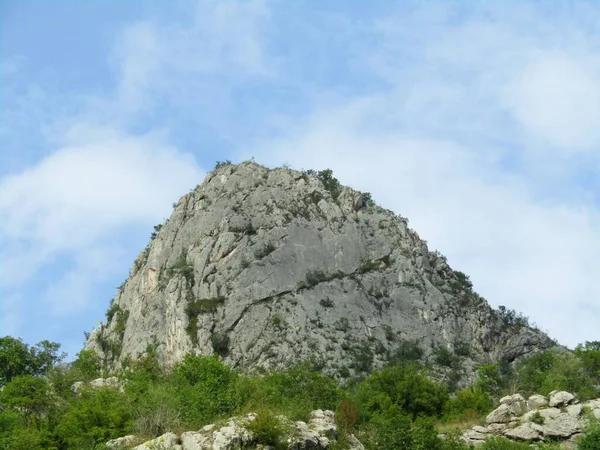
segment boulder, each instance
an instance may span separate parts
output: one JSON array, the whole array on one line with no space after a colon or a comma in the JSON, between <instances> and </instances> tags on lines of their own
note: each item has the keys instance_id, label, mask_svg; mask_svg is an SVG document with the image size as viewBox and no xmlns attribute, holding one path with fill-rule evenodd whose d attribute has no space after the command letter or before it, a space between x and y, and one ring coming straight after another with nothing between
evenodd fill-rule
<instances>
[{"instance_id":1,"label":"boulder","mask_svg":"<svg viewBox=\"0 0 600 450\"><path fill-rule=\"evenodd\" d=\"M500 399L500 403L508 406L511 412L516 416L520 416L528 411L527 403L523 397L519 394L515 394L510 396L506 396Z\"/></svg>"},{"instance_id":2,"label":"boulder","mask_svg":"<svg viewBox=\"0 0 600 450\"><path fill-rule=\"evenodd\" d=\"M569 392L563 391L552 391L549 396L549 406L554 407L561 407L566 406L575 402L575 396Z\"/></svg>"},{"instance_id":3,"label":"boulder","mask_svg":"<svg viewBox=\"0 0 600 450\"><path fill-rule=\"evenodd\" d=\"M146 442L140 445L136 446L133 450L183 450L182 446L179 444L180 440L178 436L171 432L167 432L161 436Z\"/></svg>"},{"instance_id":4,"label":"boulder","mask_svg":"<svg viewBox=\"0 0 600 450\"><path fill-rule=\"evenodd\" d=\"M506 430L504 433L504 436L514 439L526 441L537 441L541 439L542 435L542 427L534 423L528 422L514 428Z\"/></svg>"},{"instance_id":5,"label":"boulder","mask_svg":"<svg viewBox=\"0 0 600 450\"><path fill-rule=\"evenodd\" d=\"M544 436L552 439L559 438L563 439L568 438L582 430L578 420L566 413L562 413L554 417L547 419L542 426L542 432Z\"/></svg>"},{"instance_id":6,"label":"boulder","mask_svg":"<svg viewBox=\"0 0 600 450\"><path fill-rule=\"evenodd\" d=\"M490 413L486 418L486 423L490 424L495 423L508 423L511 419L515 417L515 415L512 411L509 405L505 404L501 404L501 405Z\"/></svg>"},{"instance_id":7,"label":"boulder","mask_svg":"<svg viewBox=\"0 0 600 450\"><path fill-rule=\"evenodd\" d=\"M544 396L536 394L529 397L527 401L527 405L529 410L534 410L548 405L548 399Z\"/></svg>"},{"instance_id":8,"label":"boulder","mask_svg":"<svg viewBox=\"0 0 600 450\"><path fill-rule=\"evenodd\" d=\"M110 449L119 450L128 447L132 445L136 442L139 442L139 438L134 435L128 435L123 437L122 437L111 440L106 443L106 446Z\"/></svg>"}]
</instances>

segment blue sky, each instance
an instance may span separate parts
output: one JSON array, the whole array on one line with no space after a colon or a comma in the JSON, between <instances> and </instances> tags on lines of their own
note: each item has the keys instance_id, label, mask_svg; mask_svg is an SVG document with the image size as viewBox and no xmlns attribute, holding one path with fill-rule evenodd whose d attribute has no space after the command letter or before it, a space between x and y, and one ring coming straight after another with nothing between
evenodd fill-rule
<instances>
[{"instance_id":1,"label":"blue sky","mask_svg":"<svg viewBox=\"0 0 600 450\"><path fill-rule=\"evenodd\" d=\"M447 255L452 267L470 274L476 288L494 307L502 304L521 311L565 345L599 339L600 293L599 151L600 147L600 7L596 2L436 1L419 2L365 1L141 1L6 1L0 2L0 335L18 335L31 344L43 339L58 341L73 355L82 347L83 333L95 327L155 225L169 216L173 202L201 182L216 160L242 161L251 157L268 166L287 164L296 168L331 168L342 182L372 193L378 203L406 217L431 247Z\"/></svg>"}]
</instances>

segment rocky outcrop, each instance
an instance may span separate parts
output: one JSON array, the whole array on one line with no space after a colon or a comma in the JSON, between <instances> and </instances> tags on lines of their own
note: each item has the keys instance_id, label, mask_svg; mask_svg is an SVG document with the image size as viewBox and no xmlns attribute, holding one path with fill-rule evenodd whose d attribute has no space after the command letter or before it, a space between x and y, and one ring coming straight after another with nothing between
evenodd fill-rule
<instances>
[{"instance_id":1,"label":"rocky outcrop","mask_svg":"<svg viewBox=\"0 0 600 450\"><path fill-rule=\"evenodd\" d=\"M493 436L503 436L514 440L531 442L554 441L563 441L563 448L574 448L576 441L582 430L588 424L590 417L600 418L600 399L580 403L573 394L563 391L553 391L547 397L539 395L532 395L527 401L519 394L502 398L499 406L486 417L486 426L474 426L463 433L462 438L466 443L476 446L482 444L487 439Z\"/></svg>"},{"instance_id":2,"label":"rocky outcrop","mask_svg":"<svg viewBox=\"0 0 600 450\"><path fill-rule=\"evenodd\" d=\"M546 335L523 324L506 320L473 290L467 276L452 269L440 253L429 251L425 242L407 224L407 220L373 204L369 195L339 185L329 172L300 172L284 168L272 170L251 162L238 165L224 164L208 175L202 184L178 201L170 218L156 229L147 248L137 258L125 283L121 286L107 313L107 321L92 332L86 347L97 352L109 368L117 369L125 359L137 359L153 350L166 366L181 360L186 353L205 354L219 353L229 365L243 369L279 369L308 359L332 376L343 379L381 366L399 350L416 341L420 347L416 355L433 362L443 369L463 367L467 381L477 363L509 362L555 345Z\"/></svg>"},{"instance_id":3,"label":"rocky outcrop","mask_svg":"<svg viewBox=\"0 0 600 450\"><path fill-rule=\"evenodd\" d=\"M231 418L221 424L210 424L197 431L184 432L179 436L171 432L134 447L134 450L227 450L237 448L268 448L267 444L259 440L248 424L256 420L257 414L251 413L244 417ZM293 422L283 416L277 417L285 430L282 440L289 450L302 450L306 449L323 450L329 449L338 440L338 431L333 411L316 410L311 412L308 423L300 421ZM107 446L113 449L128 448L139 439L134 436L128 436L107 442ZM349 450L364 450L363 446L352 434L347 437Z\"/></svg>"},{"instance_id":4,"label":"rocky outcrop","mask_svg":"<svg viewBox=\"0 0 600 450\"><path fill-rule=\"evenodd\" d=\"M106 378L100 378L87 382L79 381L72 384L71 389L78 395L84 387L95 388L102 388L106 387L113 388L119 388L120 392L124 392L124 381L116 377L110 377Z\"/></svg>"}]
</instances>

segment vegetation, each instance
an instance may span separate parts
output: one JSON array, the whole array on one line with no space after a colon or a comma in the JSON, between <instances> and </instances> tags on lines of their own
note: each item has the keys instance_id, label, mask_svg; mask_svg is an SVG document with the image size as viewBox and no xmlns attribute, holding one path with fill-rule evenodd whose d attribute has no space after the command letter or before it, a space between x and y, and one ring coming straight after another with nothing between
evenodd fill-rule
<instances>
[{"instance_id":1,"label":"vegetation","mask_svg":"<svg viewBox=\"0 0 600 450\"><path fill-rule=\"evenodd\" d=\"M281 413L293 420L307 420L309 412L318 408L335 410L340 428L358 437L368 449L449 450L467 450L457 439L456 433L449 432L445 440L438 439L438 427L452 428L453 424L477 421L491 410L501 396L516 390L526 395L533 392L545 394L554 389L563 389L576 393L581 400L599 396L600 342L587 342L572 352L549 350L519 363L514 370L487 364L479 365L477 382L453 393L446 384L434 381L426 367L420 363L424 353L417 341L400 341L389 366L341 386L308 364L258 376L240 374L227 366L218 358L228 353L228 336L224 333L214 333L211 340L216 355L209 357L190 355L167 372L160 367L154 347L150 346L145 357L135 362L128 361L119 376L125 383L124 393L115 388L82 388L77 396L71 389L72 382L92 379L102 375L98 358L92 351L81 351L71 366L60 365L59 345L45 341L31 348L11 336L0 339L0 371L4 388L0 392L0 450L17 449L100 449L107 440L131 433L149 439L171 430L198 429L202 426L232 416L255 412L256 420L249 426L262 444L281 449L289 430L278 417ZM600 425L593 420L583 434L578 447L583 450L600 448ZM351 347L357 356L354 369L370 369L373 355L364 341ZM518 450L530 447L499 438L486 442L481 448L485 450ZM207 306L198 303L195 313ZM434 358L447 359L440 351Z\"/></svg>"},{"instance_id":2,"label":"vegetation","mask_svg":"<svg viewBox=\"0 0 600 450\"><path fill-rule=\"evenodd\" d=\"M276 246L273 243L269 242L259 249L254 252L254 255L256 259L262 259L270 254L274 251L276 250Z\"/></svg>"}]
</instances>

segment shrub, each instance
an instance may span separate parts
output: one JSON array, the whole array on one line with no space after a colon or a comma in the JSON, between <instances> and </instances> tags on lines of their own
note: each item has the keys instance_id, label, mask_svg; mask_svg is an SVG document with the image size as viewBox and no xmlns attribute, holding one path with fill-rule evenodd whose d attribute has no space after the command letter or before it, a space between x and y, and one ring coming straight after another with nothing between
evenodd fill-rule
<instances>
[{"instance_id":1,"label":"shrub","mask_svg":"<svg viewBox=\"0 0 600 450\"><path fill-rule=\"evenodd\" d=\"M455 292L463 291L470 292L472 291L472 283L470 280L469 276L464 273L460 271L453 271L454 279L450 284L452 288Z\"/></svg>"},{"instance_id":2,"label":"shrub","mask_svg":"<svg viewBox=\"0 0 600 450\"><path fill-rule=\"evenodd\" d=\"M208 423L218 417L232 413L237 405L235 390L237 375L216 356L206 357L188 354L183 361L175 365L171 374L166 382L171 384L176 397L183 424L190 427L196 427Z\"/></svg>"},{"instance_id":3,"label":"shrub","mask_svg":"<svg viewBox=\"0 0 600 450\"><path fill-rule=\"evenodd\" d=\"M333 301L328 297L327 298L321 299L320 302L319 302L322 307L329 308L333 307L334 305Z\"/></svg>"},{"instance_id":4,"label":"shrub","mask_svg":"<svg viewBox=\"0 0 600 450\"><path fill-rule=\"evenodd\" d=\"M254 255L257 259L261 259L267 256L276 250L276 246L273 244L269 242L269 243L265 244L262 248L255 251Z\"/></svg>"},{"instance_id":5,"label":"shrub","mask_svg":"<svg viewBox=\"0 0 600 450\"><path fill-rule=\"evenodd\" d=\"M358 272L362 274L379 269L380 265L379 261L375 261L369 260L370 261L366 261L361 264L358 270Z\"/></svg>"},{"instance_id":6,"label":"shrub","mask_svg":"<svg viewBox=\"0 0 600 450\"><path fill-rule=\"evenodd\" d=\"M530 421L534 423L539 425L543 425L545 420L543 416L541 415L539 411L536 411L535 413L530 416Z\"/></svg>"},{"instance_id":7,"label":"shrub","mask_svg":"<svg viewBox=\"0 0 600 450\"><path fill-rule=\"evenodd\" d=\"M436 416L441 417L448 397L445 387L429 379L424 371L413 365L405 365L403 366L392 366L373 373L357 386L357 402L361 409L361 415L368 418L394 407L398 408L414 418L420 415Z\"/></svg>"},{"instance_id":8,"label":"shrub","mask_svg":"<svg viewBox=\"0 0 600 450\"><path fill-rule=\"evenodd\" d=\"M405 340L400 343L397 348L392 354L390 360L391 364L405 364L409 363L411 364L422 359L424 353L417 339L413 340Z\"/></svg>"},{"instance_id":9,"label":"shrub","mask_svg":"<svg viewBox=\"0 0 600 450\"><path fill-rule=\"evenodd\" d=\"M167 277L171 278L177 274L185 277L185 279L193 285L194 283L194 269L193 264L187 261L185 257L181 257L176 263L167 270Z\"/></svg>"},{"instance_id":10,"label":"shrub","mask_svg":"<svg viewBox=\"0 0 600 450\"><path fill-rule=\"evenodd\" d=\"M455 396L447 401L444 408L444 416L446 420L467 420L476 418L488 413L494 407L494 399L487 393L482 390L472 386L456 392Z\"/></svg>"},{"instance_id":11,"label":"shrub","mask_svg":"<svg viewBox=\"0 0 600 450\"><path fill-rule=\"evenodd\" d=\"M223 357L227 356L229 352L229 336L224 332L220 333L213 333L211 336L211 343L213 347L214 352Z\"/></svg>"},{"instance_id":12,"label":"shrub","mask_svg":"<svg viewBox=\"0 0 600 450\"><path fill-rule=\"evenodd\" d=\"M503 322L506 327L517 327L517 328L529 326L529 321L528 317L524 316L523 314L519 313L513 309L508 309L504 306L500 305L498 309L498 313Z\"/></svg>"},{"instance_id":13,"label":"shrub","mask_svg":"<svg viewBox=\"0 0 600 450\"><path fill-rule=\"evenodd\" d=\"M437 364L442 366L451 368L456 367L459 362L459 358L451 352L451 351L444 347L440 346L434 350L434 360Z\"/></svg>"},{"instance_id":14,"label":"shrub","mask_svg":"<svg viewBox=\"0 0 600 450\"><path fill-rule=\"evenodd\" d=\"M148 385L148 390L142 395L137 398L134 404L134 412L135 434L153 438L161 435L167 432L176 430L181 424L180 414L176 399L177 397L171 386L164 383L153 383Z\"/></svg>"},{"instance_id":15,"label":"shrub","mask_svg":"<svg viewBox=\"0 0 600 450\"><path fill-rule=\"evenodd\" d=\"M336 421L341 425L344 430L351 430L355 428L360 421L360 417L358 405L351 400L345 399L338 404L336 411Z\"/></svg>"},{"instance_id":16,"label":"shrub","mask_svg":"<svg viewBox=\"0 0 600 450\"><path fill-rule=\"evenodd\" d=\"M225 166L230 165L232 164L230 160L226 160L222 161L216 161L215 168L215 170Z\"/></svg>"},{"instance_id":17,"label":"shrub","mask_svg":"<svg viewBox=\"0 0 600 450\"><path fill-rule=\"evenodd\" d=\"M133 425L131 410L124 398L117 388L102 388L98 389L84 389L79 397L65 414L60 418L55 430L58 439L66 444L66 448L89 449L97 448L96 446L110 440L130 433Z\"/></svg>"},{"instance_id":18,"label":"shrub","mask_svg":"<svg viewBox=\"0 0 600 450\"><path fill-rule=\"evenodd\" d=\"M317 177L321 182L326 190L329 191L334 201L336 201L341 193L342 187L339 181L333 176L333 172L329 169L325 169L317 173Z\"/></svg>"},{"instance_id":19,"label":"shrub","mask_svg":"<svg viewBox=\"0 0 600 450\"><path fill-rule=\"evenodd\" d=\"M285 442L285 438L289 431L287 427L270 411L266 409L262 409L258 411L255 419L247 424L246 428L253 434L255 443L265 446L269 446L277 450L287 449L287 443Z\"/></svg>"},{"instance_id":20,"label":"shrub","mask_svg":"<svg viewBox=\"0 0 600 450\"><path fill-rule=\"evenodd\" d=\"M308 287L311 287L316 285L324 281L327 281L328 278L326 274L322 271L314 270L316 271L311 271L307 272L306 277L306 283Z\"/></svg>"},{"instance_id":21,"label":"shrub","mask_svg":"<svg viewBox=\"0 0 600 450\"><path fill-rule=\"evenodd\" d=\"M578 442L577 449L580 450L595 450L600 449L600 424L596 421L594 421L585 429L583 433Z\"/></svg>"}]
</instances>

